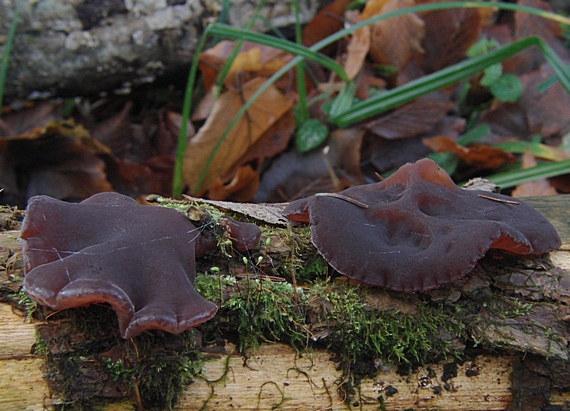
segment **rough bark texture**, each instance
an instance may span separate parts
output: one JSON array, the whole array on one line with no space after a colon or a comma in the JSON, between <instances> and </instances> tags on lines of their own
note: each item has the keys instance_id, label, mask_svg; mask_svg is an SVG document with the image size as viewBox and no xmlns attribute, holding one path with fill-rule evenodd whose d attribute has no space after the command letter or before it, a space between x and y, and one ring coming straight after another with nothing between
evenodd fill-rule
<instances>
[{"instance_id":1,"label":"rough bark texture","mask_svg":"<svg viewBox=\"0 0 570 411\"><path fill-rule=\"evenodd\" d=\"M201 34L207 23L218 19L222 6L222 0L47 0L37 1L23 0L19 22L11 55L5 94L7 98L18 97L60 95L76 96L129 87L133 85L152 82L159 76L171 74L185 76ZM295 21L295 13L290 2L270 0L260 13L274 26L280 28L290 25ZM243 27L252 16L258 3L246 0L231 0L227 22L234 26ZM17 1L0 0L0 55L3 54L6 38ZM314 0L300 1L302 22L308 21L317 9L318 1ZM262 20L258 20L255 30L268 30Z\"/></svg>"}]
</instances>

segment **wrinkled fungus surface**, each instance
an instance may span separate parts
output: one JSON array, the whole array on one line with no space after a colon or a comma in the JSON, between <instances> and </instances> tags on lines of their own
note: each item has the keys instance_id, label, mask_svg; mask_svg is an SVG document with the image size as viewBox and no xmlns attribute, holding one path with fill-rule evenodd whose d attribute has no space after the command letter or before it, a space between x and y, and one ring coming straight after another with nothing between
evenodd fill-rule
<instances>
[{"instance_id":1,"label":"wrinkled fungus surface","mask_svg":"<svg viewBox=\"0 0 570 411\"><path fill-rule=\"evenodd\" d=\"M193 287L195 276L195 258L215 246L215 242L203 241L199 231L182 213L167 208L139 205L131 198L115 193L99 193L78 204L70 204L45 196L37 196L30 199L21 232L23 258L25 270L24 287L29 296L41 304L59 310L101 302L109 303L117 313L121 335L125 338L132 338L148 329L159 329L176 334L207 321L216 313L217 307L200 296Z\"/></svg>"},{"instance_id":2,"label":"wrinkled fungus surface","mask_svg":"<svg viewBox=\"0 0 570 411\"><path fill-rule=\"evenodd\" d=\"M465 276L490 248L522 255L539 255L560 247L561 241L553 226L539 213L529 206L508 196L475 190L459 189L447 174L428 158L413 164L406 164L390 177L378 183L353 187L338 193L337 197L317 196L292 202L284 210L284 215L295 222L311 222L312 241L327 262L340 273L366 284L404 292L426 291L457 280Z\"/></svg>"}]
</instances>

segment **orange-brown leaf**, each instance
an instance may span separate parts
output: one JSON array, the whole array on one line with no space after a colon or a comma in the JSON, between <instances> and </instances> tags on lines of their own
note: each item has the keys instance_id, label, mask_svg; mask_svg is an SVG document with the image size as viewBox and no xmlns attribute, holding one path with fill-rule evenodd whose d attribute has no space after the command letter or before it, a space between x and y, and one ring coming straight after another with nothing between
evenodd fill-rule
<instances>
[{"instance_id":1,"label":"orange-brown leaf","mask_svg":"<svg viewBox=\"0 0 570 411\"><path fill-rule=\"evenodd\" d=\"M347 46L347 57L344 65L346 73L349 79L355 78L361 70L370 48L370 26L366 26L354 32Z\"/></svg>"},{"instance_id":2,"label":"orange-brown leaf","mask_svg":"<svg viewBox=\"0 0 570 411\"><path fill-rule=\"evenodd\" d=\"M541 179L518 185L512 192L512 196L518 198L532 196L545 196L558 194L556 190L547 179ZM529 149L522 155L522 170L536 166L537 162Z\"/></svg>"},{"instance_id":3,"label":"orange-brown leaf","mask_svg":"<svg viewBox=\"0 0 570 411\"><path fill-rule=\"evenodd\" d=\"M310 46L342 29L344 24L343 22L343 18L346 7L350 4L352 0L334 0L333 2L321 9L303 29L302 33L303 45Z\"/></svg>"},{"instance_id":4,"label":"orange-brown leaf","mask_svg":"<svg viewBox=\"0 0 570 411\"><path fill-rule=\"evenodd\" d=\"M249 42L244 42L239 52L233 62L227 76L224 81L224 85L229 88L237 88L241 82L246 82L257 76L263 76L268 77L281 68L291 57L291 55L280 50L272 47ZM216 77L235 47L235 42L226 40L200 54L200 62L199 66L202 74L205 89L209 90L214 83ZM238 72L241 77L238 81Z\"/></svg>"},{"instance_id":5,"label":"orange-brown leaf","mask_svg":"<svg viewBox=\"0 0 570 411\"><path fill-rule=\"evenodd\" d=\"M371 30L371 34L370 55L373 60L381 64L393 66L400 70L415 56L424 53L421 44L424 38L424 22L415 14L407 14L402 16L380 21L372 25ZM381 9L381 13L386 13L415 5L414 0L388 0ZM362 15L368 15L365 8Z\"/></svg>"},{"instance_id":6,"label":"orange-brown leaf","mask_svg":"<svg viewBox=\"0 0 570 411\"><path fill-rule=\"evenodd\" d=\"M258 190L259 184L259 175L251 166L247 165L238 168L234 176L228 183L224 183L221 178L216 179L208 191L208 196L210 199L219 201L226 200L237 202L246 202L251 200Z\"/></svg>"},{"instance_id":7,"label":"orange-brown leaf","mask_svg":"<svg viewBox=\"0 0 570 411\"><path fill-rule=\"evenodd\" d=\"M481 144L476 144L465 147L459 145L448 137L440 136L429 138L424 138L422 141L424 144L435 152L452 152L458 155L465 163L479 168L488 169L493 169L501 166L507 163L512 163L517 160L513 155L502 150Z\"/></svg>"},{"instance_id":8,"label":"orange-brown leaf","mask_svg":"<svg viewBox=\"0 0 570 411\"><path fill-rule=\"evenodd\" d=\"M246 115L242 116L222 143L218 143L222 135L235 115L243 106L244 102L264 84L265 78L257 78L245 84L243 88L243 94L233 91L222 94L215 104L211 114L205 124L190 141L185 152L183 176L193 192L203 192L209 188L216 178L224 176L235 164L262 135L268 129L291 108L292 103L275 88L271 86L252 104ZM210 156L215 151L210 164L209 164L200 187L196 187Z\"/></svg>"}]
</instances>

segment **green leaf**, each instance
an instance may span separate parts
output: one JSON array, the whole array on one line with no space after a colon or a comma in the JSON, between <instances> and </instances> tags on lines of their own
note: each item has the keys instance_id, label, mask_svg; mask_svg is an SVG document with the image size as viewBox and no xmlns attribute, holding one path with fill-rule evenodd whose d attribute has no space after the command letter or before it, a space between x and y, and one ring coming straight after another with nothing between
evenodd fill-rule
<instances>
[{"instance_id":1,"label":"green leaf","mask_svg":"<svg viewBox=\"0 0 570 411\"><path fill-rule=\"evenodd\" d=\"M497 41L493 39L491 40L483 38L475 43L471 46L470 46L466 52L466 56L471 58L476 57L480 55L485 54L492 50L496 48L500 45Z\"/></svg>"},{"instance_id":2,"label":"green leaf","mask_svg":"<svg viewBox=\"0 0 570 411\"><path fill-rule=\"evenodd\" d=\"M484 70L484 74L480 82L481 86L489 87L501 77L502 73L502 63L497 63L488 67Z\"/></svg>"},{"instance_id":3,"label":"green leaf","mask_svg":"<svg viewBox=\"0 0 570 411\"><path fill-rule=\"evenodd\" d=\"M490 86L490 91L499 101L504 102L515 102L519 99L522 94L523 89L520 81L517 76L511 73L507 73L502 75L494 82Z\"/></svg>"},{"instance_id":4,"label":"green leaf","mask_svg":"<svg viewBox=\"0 0 570 411\"><path fill-rule=\"evenodd\" d=\"M302 125L298 130L296 136L296 147L299 152L304 153L309 151L317 147L326 140L329 132L328 127L320 121L316 119L311 119L302 124Z\"/></svg>"}]
</instances>

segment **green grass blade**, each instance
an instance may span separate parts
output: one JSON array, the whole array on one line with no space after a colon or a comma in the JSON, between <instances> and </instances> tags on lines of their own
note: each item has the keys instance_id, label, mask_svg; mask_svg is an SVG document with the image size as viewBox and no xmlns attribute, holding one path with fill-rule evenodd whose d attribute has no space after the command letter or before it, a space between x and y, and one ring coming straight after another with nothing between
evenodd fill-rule
<instances>
[{"instance_id":1,"label":"green grass blade","mask_svg":"<svg viewBox=\"0 0 570 411\"><path fill-rule=\"evenodd\" d=\"M489 180L502 188L510 188L520 184L544 178L548 178L570 173L570 159L557 162L547 163L543 163L531 168L514 170L485 177Z\"/></svg>"},{"instance_id":2,"label":"green grass blade","mask_svg":"<svg viewBox=\"0 0 570 411\"><path fill-rule=\"evenodd\" d=\"M184 98L182 113L181 112L182 118L178 140L174 166L173 168L172 191L172 196L175 198L181 198L184 181L183 176L183 161L187 143L187 125L189 120L192 107L192 99L194 92L194 86L196 82L199 58L194 58L189 73ZM204 47L207 36L206 35L208 29L207 27L197 46L195 56L198 56Z\"/></svg>"},{"instance_id":3,"label":"green grass blade","mask_svg":"<svg viewBox=\"0 0 570 411\"><path fill-rule=\"evenodd\" d=\"M6 81L10 55L19 19L20 12L23 1L21 0L17 0L16 5L10 26L7 37L5 41L4 53L3 53L0 66L0 109L3 104L3 100L5 85ZM0 115L1 117L1 110Z\"/></svg>"}]
</instances>

